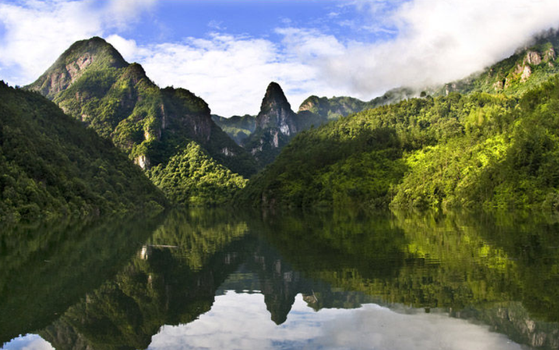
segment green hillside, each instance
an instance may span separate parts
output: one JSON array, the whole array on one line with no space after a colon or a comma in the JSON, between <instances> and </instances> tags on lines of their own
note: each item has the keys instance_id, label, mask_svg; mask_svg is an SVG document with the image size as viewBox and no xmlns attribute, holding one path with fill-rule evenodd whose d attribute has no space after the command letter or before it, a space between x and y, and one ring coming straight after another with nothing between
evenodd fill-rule
<instances>
[{"instance_id":1,"label":"green hillside","mask_svg":"<svg viewBox=\"0 0 559 350\"><path fill-rule=\"evenodd\" d=\"M198 144L191 142L182 153L173 156L165 166L159 165L148 171L148 175L157 186L163 190L167 198L176 204L197 205L213 205L224 204L230 201L236 192L243 188L246 184L247 180L231 171L211 158Z\"/></svg>"},{"instance_id":2,"label":"green hillside","mask_svg":"<svg viewBox=\"0 0 559 350\"><path fill-rule=\"evenodd\" d=\"M253 133L256 127L256 117L251 115L237 116L233 116L229 118L222 117L217 115L212 115L212 120L239 145L242 145L243 141L252 133Z\"/></svg>"},{"instance_id":3,"label":"green hillside","mask_svg":"<svg viewBox=\"0 0 559 350\"><path fill-rule=\"evenodd\" d=\"M249 176L256 171L256 163L249 153L235 143L212 121L209 108L205 101L185 89L169 87L161 89L148 78L139 63L128 64L116 50L103 39L95 37L90 39L76 42L35 82L25 88L41 93L50 98L62 108L66 113L79 120L102 136L109 139L143 169L147 172L152 168L160 166L165 169L168 162L175 156L182 153L192 142L196 142L215 162L243 176ZM176 192L179 190L162 188L166 192ZM186 197L180 202L189 202Z\"/></svg>"},{"instance_id":4,"label":"green hillside","mask_svg":"<svg viewBox=\"0 0 559 350\"><path fill-rule=\"evenodd\" d=\"M240 201L257 205L302 206L346 206L443 207L470 207L503 208L539 206L556 209L559 203L559 149L557 140L559 136L559 78L554 78L541 86L528 92L520 99L482 93L464 95L452 93L444 97L415 99L358 113L319 128L301 133L289 144L275 162L251 182L239 197Z\"/></svg>"},{"instance_id":5,"label":"green hillside","mask_svg":"<svg viewBox=\"0 0 559 350\"><path fill-rule=\"evenodd\" d=\"M65 114L54 104L38 94L11 88L2 82L0 86L0 222L43 217L99 215L108 213L141 209L161 208L166 202L163 195L125 155L113 146L111 142L102 138Z\"/></svg>"}]
</instances>

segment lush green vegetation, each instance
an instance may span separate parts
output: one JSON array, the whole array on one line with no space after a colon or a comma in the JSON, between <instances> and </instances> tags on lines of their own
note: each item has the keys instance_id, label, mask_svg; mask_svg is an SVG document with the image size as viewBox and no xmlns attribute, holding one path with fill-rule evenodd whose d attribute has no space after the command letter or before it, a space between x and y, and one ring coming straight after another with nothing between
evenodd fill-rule
<instances>
[{"instance_id":1,"label":"lush green vegetation","mask_svg":"<svg viewBox=\"0 0 559 350\"><path fill-rule=\"evenodd\" d=\"M128 158L112 145L110 141L104 139L63 113L56 105L35 93L10 88L2 82L0 86L0 221L18 221L22 219L35 219L42 216L51 217L74 215L95 215L132 210L161 208L166 202L163 195Z\"/></svg>"},{"instance_id":2,"label":"lush green vegetation","mask_svg":"<svg viewBox=\"0 0 559 350\"><path fill-rule=\"evenodd\" d=\"M555 78L517 99L483 93L464 95L452 93L444 97L415 99L358 113L321 127L301 133L286 147L275 163L253 179L238 200L258 205L315 206L364 206L391 205L397 207L472 207L501 208L543 206L547 209L558 209L559 184L557 176L559 159L558 134L559 79Z\"/></svg>"},{"instance_id":3,"label":"lush green vegetation","mask_svg":"<svg viewBox=\"0 0 559 350\"><path fill-rule=\"evenodd\" d=\"M170 178L174 173L167 176L159 173L165 169L174 170L173 162L189 153L188 145L195 141L212 160L221 166L203 167L207 171L222 171L223 166L234 172L248 177L256 171L256 163L250 154L228 137L211 119L210 110L205 101L185 89L168 87L162 90L148 78L140 64L127 64L113 47L99 37L74 43L36 82L25 88L39 92L52 99L68 114L81 121L100 135L110 140L146 171L158 167L159 184L167 194L172 194L173 200L178 203L214 204L223 202L223 195L214 193L220 197L212 198L207 189L207 182L203 182L197 193L183 190L197 185L193 179L185 179L188 184L181 184L176 181L161 181L163 177ZM186 195L193 193L194 197L176 198L179 193ZM217 174L203 174L204 178L224 176ZM166 186L177 186L172 188L163 188ZM202 174L198 169L196 176Z\"/></svg>"},{"instance_id":4,"label":"lush green vegetation","mask_svg":"<svg viewBox=\"0 0 559 350\"><path fill-rule=\"evenodd\" d=\"M230 202L236 192L243 188L246 184L247 180L218 163L213 159L195 142L191 142L182 152L173 156L165 166L159 165L148 171L148 175L157 186L162 189L168 199L176 204L197 205L217 205Z\"/></svg>"},{"instance_id":5,"label":"lush green vegetation","mask_svg":"<svg viewBox=\"0 0 559 350\"><path fill-rule=\"evenodd\" d=\"M238 144L241 145L246 138L255 130L256 126L256 117L250 115L238 116L234 116L227 118L215 115L212 115L212 120L226 133Z\"/></svg>"},{"instance_id":6,"label":"lush green vegetation","mask_svg":"<svg viewBox=\"0 0 559 350\"><path fill-rule=\"evenodd\" d=\"M38 221L9 227L2 226L0 238L0 324L0 345L21 334L33 333L47 326L60 317L68 308L81 300L86 294L102 285L106 280L114 277L138 251L163 220L161 213L143 213L128 215L117 215L83 219L75 217L67 220Z\"/></svg>"}]
</instances>

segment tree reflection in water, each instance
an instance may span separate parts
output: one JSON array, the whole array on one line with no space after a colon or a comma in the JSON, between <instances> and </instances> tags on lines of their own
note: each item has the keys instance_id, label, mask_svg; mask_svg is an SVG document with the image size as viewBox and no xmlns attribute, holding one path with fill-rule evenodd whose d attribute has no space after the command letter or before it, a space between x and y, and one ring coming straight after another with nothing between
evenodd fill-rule
<instances>
[{"instance_id":1,"label":"tree reflection in water","mask_svg":"<svg viewBox=\"0 0 559 350\"><path fill-rule=\"evenodd\" d=\"M34 331L59 349L146 349L158 333L158 338L180 325L189 325L189 331L199 328L209 319L215 320L223 302L240 298L257 304L264 303L272 323L290 330L292 318L313 323L326 317L322 331L335 324L338 317L358 330L359 317L379 327L377 315L394 321L393 327L417 320L438 325L441 333L446 326L474 327L458 318L489 325L491 330L506 335L510 340L535 348L559 349L558 305L559 267L557 224L550 219L516 214L498 217L478 214L421 214L388 212L371 214L355 212L315 213L256 213L219 210L196 210L169 214L162 225L135 224L152 230L151 236L139 234L141 244L133 247L137 253L115 276L92 269L88 289L69 287L77 278L71 274L61 274L55 279L56 269L43 271L54 276L45 280L72 290L69 295L81 295L81 300L69 304L73 299L47 309L62 315L29 322L35 328L19 326L19 334ZM116 254L106 247L106 242L84 244L75 240L68 243L77 247L85 258L96 254L86 252L93 246L109 258ZM115 251L131 249L125 239L115 239L110 243ZM7 312L4 319L17 318L13 302L1 302ZM22 282L26 283L36 277L31 267L23 270ZM42 301L56 298L47 288L37 289ZM324 337L312 339L311 331L306 342L326 346ZM0 291L23 290L16 283ZM18 334L5 332L3 340L7 341ZM60 243L68 238L69 234L58 233ZM249 319L237 319L237 324L250 324ZM207 336L219 338L220 329L214 328L216 334ZM251 317L249 305L245 305L247 317ZM11 256L6 248L1 258ZM413 319L404 318L411 312L415 314ZM353 312L339 310L356 308L361 308ZM283 333L287 341L293 334ZM61 259L53 252L52 260ZM14 265L13 271L24 265Z\"/></svg>"}]
</instances>

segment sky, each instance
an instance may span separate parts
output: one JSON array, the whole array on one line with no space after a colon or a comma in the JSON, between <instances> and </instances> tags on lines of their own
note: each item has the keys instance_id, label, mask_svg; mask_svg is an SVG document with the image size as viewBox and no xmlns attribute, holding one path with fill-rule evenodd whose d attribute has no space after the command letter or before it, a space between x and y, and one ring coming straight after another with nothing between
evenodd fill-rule
<instances>
[{"instance_id":1,"label":"sky","mask_svg":"<svg viewBox=\"0 0 559 350\"><path fill-rule=\"evenodd\" d=\"M228 117L234 115L257 114L267 86L273 80L281 85L294 110L310 95L327 96L353 96L367 101L393 88L408 86L419 88L448 82L465 77L513 54L516 49L528 45L533 36L559 26L559 1L553 0L220 0L0 0L0 79L12 85L26 85L38 78L72 42L96 36L103 37L120 51L127 61L140 63L153 81L161 87L171 86L185 88L203 98L209 105L213 113Z\"/></svg>"}]
</instances>

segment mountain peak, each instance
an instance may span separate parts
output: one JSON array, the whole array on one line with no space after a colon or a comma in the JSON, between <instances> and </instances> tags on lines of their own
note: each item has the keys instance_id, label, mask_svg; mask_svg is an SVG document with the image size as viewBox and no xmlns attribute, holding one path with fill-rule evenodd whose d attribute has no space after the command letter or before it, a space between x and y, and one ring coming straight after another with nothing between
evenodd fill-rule
<instances>
[{"instance_id":1,"label":"mountain peak","mask_svg":"<svg viewBox=\"0 0 559 350\"><path fill-rule=\"evenodd\" d=\"M261 129L268 128L279 128L283 134L290 135L294 130L293 126L289 127L288 124L291 124L291 120L295 114L291 109L291 107L280 85L275 82L271 82L268 86L262 102L260 111L256 119L256 127Z\"/></svg>"},{"instance_id":2,"label":"mountain peak","mask_svg":"<svg viewBox=\"0 0 559 350\"><path fill-rule=\"evenodd\" d=\"M273 108L281 108L291 110L291 107L280 85L275 82L271 82L268 86L264 97L262 101L261 108L261 112L267 112Z\"/></svg>"},{"instance_id":3,"label":"mountain peak","mask_svg":"<svg viewBox=\"0 0 559 350\"><path fill-rule=\"evenodd\" d=\"M243 142L246 148L263 164L269 163L278 154L280 149L288 142L289 138L298 131L297 124L297 115L293 112L289 103L279 84L272 82L268 86L262 102L260 111L255 120L255 131Z\"/></svg>"},{"instance_id":4,"label":"mountain peak","mask_svg":"<svg viewBox=\"0 0 559 350\"><path fill-rule=\"evenodd\" d=\"M67 63L73 62L77 58L84 55L96 56L100 56L99 58L105 59L104 64L112 67L121 68L127 66L128 64L117 50L109 43L102 38L95 36L89 39L78 41L73 44L60 56L55 65L61 60Z\"/></svg>"},{"instance_id":5,"label":"mountain peak","mask_svg":"<svg viewBox=\"0 0 559 350\"><path fill-rule=\"evenodd\" d=\"M129 65L118 51L110 44L100 37L92 37L92 38L75 42L60 56L50 68L33 83L26 87L32 90L37 91L51 99L59 92L65 90L75 81L84 74L86 70L94 67L101 68L123 68Z\"/></svg>"}]
</instances>

